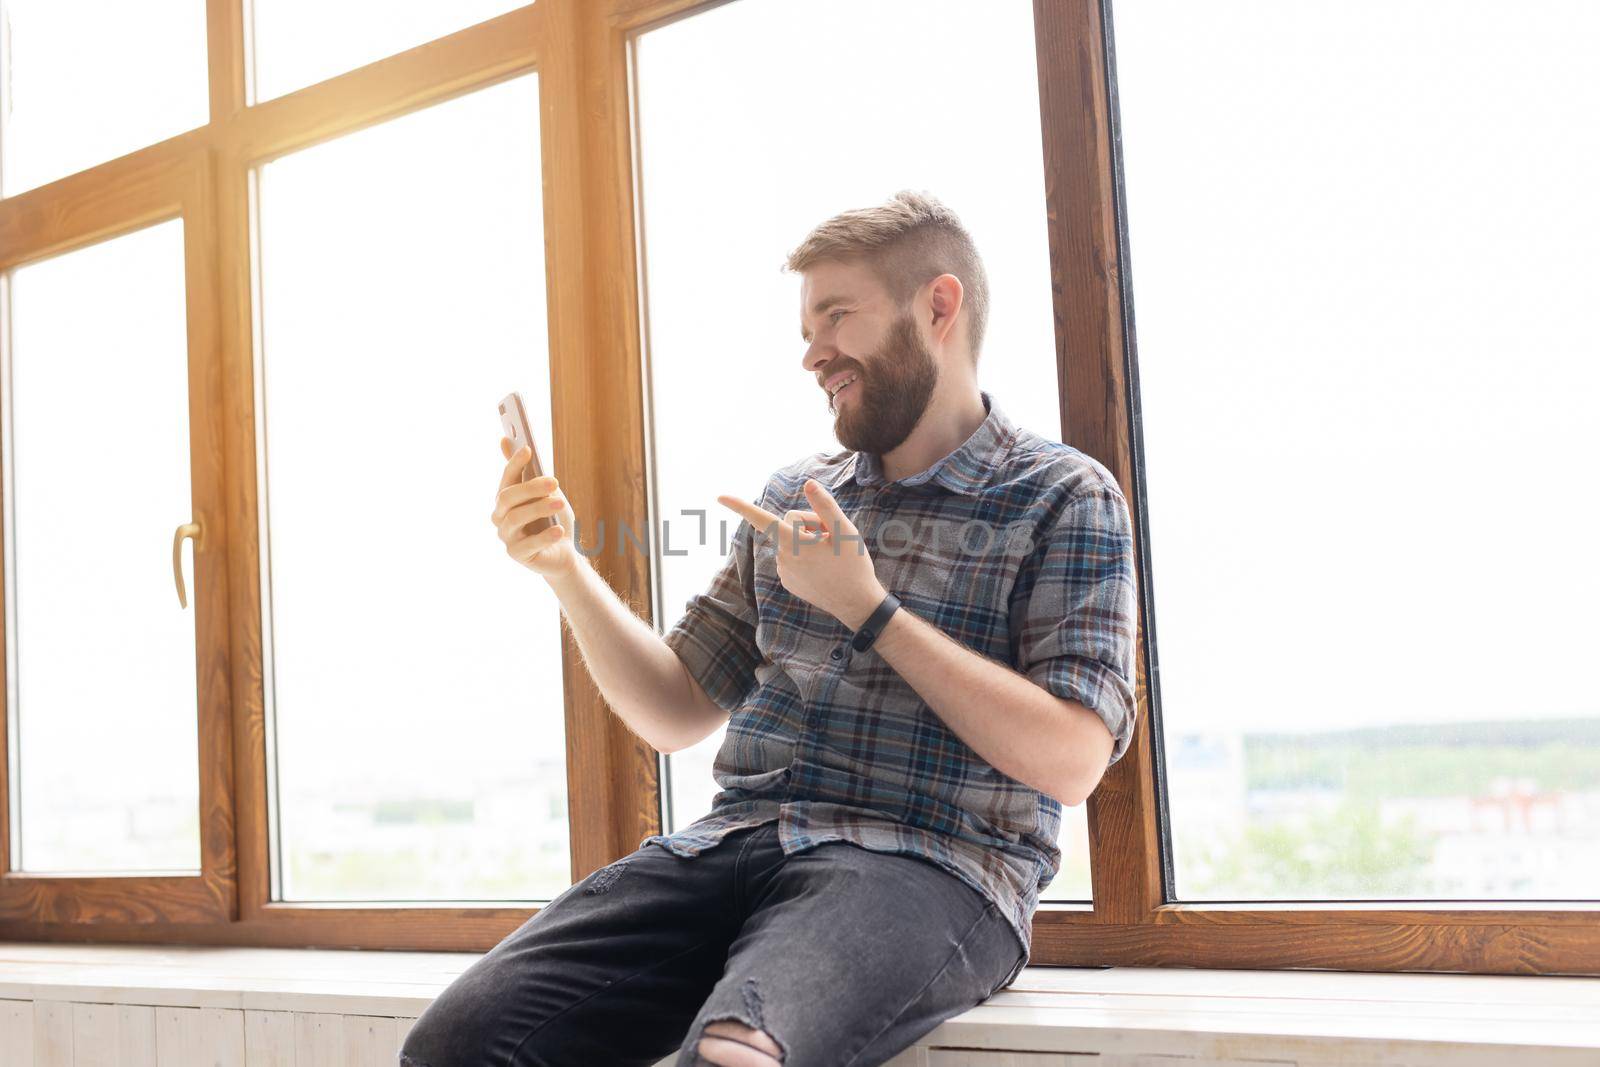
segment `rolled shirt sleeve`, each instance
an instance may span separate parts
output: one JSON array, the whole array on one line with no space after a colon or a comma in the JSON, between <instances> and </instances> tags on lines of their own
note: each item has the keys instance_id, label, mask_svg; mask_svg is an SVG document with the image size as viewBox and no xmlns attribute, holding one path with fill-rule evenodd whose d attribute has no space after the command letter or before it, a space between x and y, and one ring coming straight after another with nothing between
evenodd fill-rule
<instances>
[{"instance_id":1,"label":"rolled shirt sleeve","mask_svg":"<svg viewBox=\"0 0 1600 1067\"><path fill-rule=\"evenodd\" d=\"M1115 741L1107 767L1122 757L1131 743L1137 711L1134 692L1136 629L1135 567L1130 515L1123 496L1112 487L1101 485L1082 490L1061 506L1053 521L1036 533L1037 542L1018 575L1012 598L1013 633L1017 635L1017 669L1054 695L1080 703L1100 716Z\"/></svg>"},{"instance_id":2,"label":"rolled shirt sleeve","mask_svg":"<svg viewBox=\"0 0 1600 1067\"><path fill-rule=\"evenodd\" d=\"M731 542L729 553L706 590L688 599L685 613L664 636L665 644L675 652L705 692L719 706L730 713L742 703L755 683L755 670L762 658L756 643L756 609L752 536L750 523L740 522Z\"/></svg>"}]
</instances>

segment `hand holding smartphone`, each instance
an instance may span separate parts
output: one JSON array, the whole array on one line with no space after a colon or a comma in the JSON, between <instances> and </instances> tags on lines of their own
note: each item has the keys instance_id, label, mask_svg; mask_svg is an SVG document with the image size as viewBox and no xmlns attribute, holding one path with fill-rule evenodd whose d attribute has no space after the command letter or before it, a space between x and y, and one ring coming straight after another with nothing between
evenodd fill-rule
<instances>
[{"instance_id":1,"label":"hand holding smartphone","mask_svg":"<svg viewBox=\"0 0 1600 1067\"><path fill-rule=\"evenodd\" d=\"M525 406L519 392L513 391L499 402L499 411L505 436L511 440L511 454L515 455L518 450L524 447L529 449L530 458L521 475L520 481L525 482L544 474L538 451L534 442ZM538 534L556 523L555 516L547 516L530 522L525 529L526 534Z\"/></svg>"}]
</instances>

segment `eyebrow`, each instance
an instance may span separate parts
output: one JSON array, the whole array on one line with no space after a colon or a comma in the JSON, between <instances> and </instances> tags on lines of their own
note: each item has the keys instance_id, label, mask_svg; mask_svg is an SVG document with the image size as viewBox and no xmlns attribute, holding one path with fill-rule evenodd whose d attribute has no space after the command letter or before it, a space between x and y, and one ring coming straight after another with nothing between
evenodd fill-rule
<instances>
[{"instance_id":1,"label":"eyebrow","mask_svg":"<svg viewBox=\"0 0 1600 1067\"><path fill-rule=\"evenodd\" d=\"M820 314L831 307L840 304L848 304L854 301L844 295L833 295L817 300L812 308L812 314ZM810 336L802 320L801 331L801 337L806 343L810 343Z\"/></svg>"}]
</instances>

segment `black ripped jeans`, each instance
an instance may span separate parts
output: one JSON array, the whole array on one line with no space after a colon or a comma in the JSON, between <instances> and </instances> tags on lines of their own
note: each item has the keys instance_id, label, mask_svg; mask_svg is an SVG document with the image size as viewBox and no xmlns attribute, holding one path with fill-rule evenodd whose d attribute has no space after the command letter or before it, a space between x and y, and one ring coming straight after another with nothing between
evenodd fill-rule
<instances>
[{"instance_id":1,"label":"black ripped jeans","mask_svg":"<svg viewBox=\"0 0 1600 1067\"><path fill-rule=\"evenodd\" d=\"M995 906L952 874L918 857L830 841L785 858L774 823L736 831L697 857L685 859L652 842L568 889L461 974L423 1013L407 1035L398 1061L404 1067L649 1067L682 1046L678 1067L707 1063L694 1050L705 1025L732 1019L767 1033L782 1050L785 1067L871 1067L887 1061L944 1020L983 1001L998 989L1022 956L1017 937Z\"/></svg>"}]
</instances>

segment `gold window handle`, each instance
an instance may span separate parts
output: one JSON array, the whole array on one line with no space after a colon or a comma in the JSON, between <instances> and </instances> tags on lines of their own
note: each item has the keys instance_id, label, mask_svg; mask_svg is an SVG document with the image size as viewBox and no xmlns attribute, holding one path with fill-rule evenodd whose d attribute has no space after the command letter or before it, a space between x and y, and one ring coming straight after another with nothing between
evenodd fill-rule
<instances>
[{"instance_id":1,"label":"gold window handle","mask_svg":"<svg viewBox=\"0 0 1600 1067\"><path fill-rule=\"evenodd\" d=\"M175 532L173 542L173 568L178 597L181 609L187 607L185 588L181 565L181 547L184 537L192 537L194 541L194 549L197 554L203 543L202 526L197 522L190 522L179 526Z\"/></svg>"}]
</instances>

